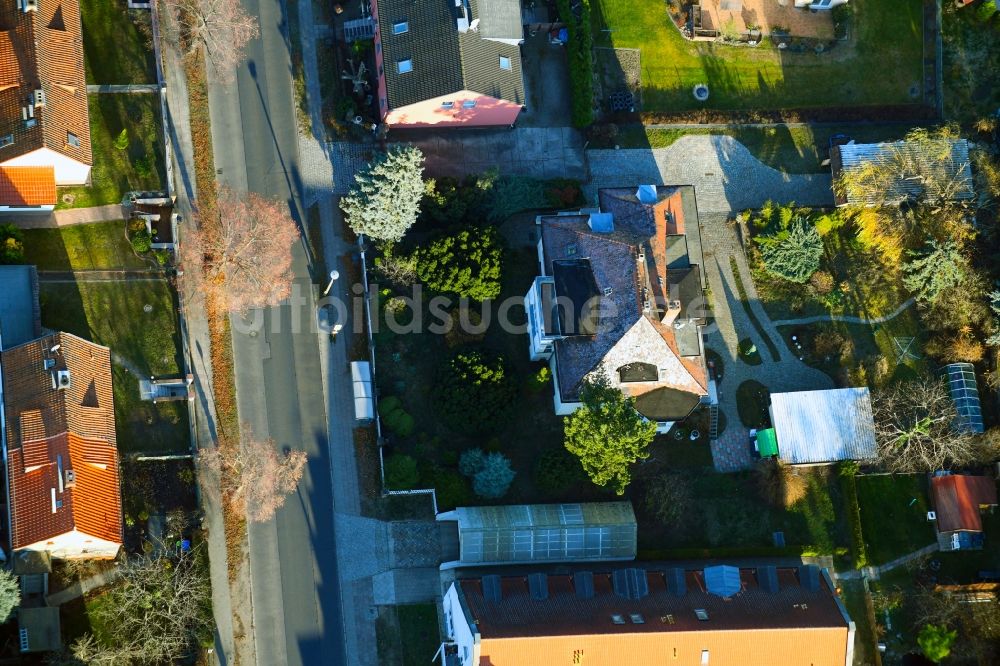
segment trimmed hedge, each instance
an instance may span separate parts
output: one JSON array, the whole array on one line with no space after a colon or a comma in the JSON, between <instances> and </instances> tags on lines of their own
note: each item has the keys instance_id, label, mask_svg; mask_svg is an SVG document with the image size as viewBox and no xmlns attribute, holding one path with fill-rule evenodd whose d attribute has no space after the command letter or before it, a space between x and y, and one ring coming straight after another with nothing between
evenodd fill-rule
<instances>
[{"instance_id":1,"label":"trimmed hedge","mask_svg":"<svg viewBox=\"0 0 1000 666\"><path fill-rule=\"evenodd\" d=\"M571 0L556 0L559 16L566 25L568 33L567 53L572 101L571 116L574 126L581 128L588 126L593 122L593 55L591 22L589 0L578 0L580 15L578 20L571 7Z\"/></svg>"},{"instance_id":2,"label":"trimmed hedge","mask_svg":"<svg viewBox=\"0 0 1000 666\"><path fill-rule=\"evenodd\" d=\"M857 462L845 461L838 465L838 470L850 532L852 562L854 569L860 569L868 564L868 557L863 537L856 481L856 474L858 470Z\"/></svg>"},{"instance_id":3,"label":"trimmed hedge","mask_svg":"<svg viewBox=\"0 0 1000 666\"><path fill-rule=\"evenodd\" d=\"M753 557L816 557L822 555L842 556L847 554L847 548L836 548L833 553L824 553L819 547L811 545L793 546L780 547L736 547L702 548L656 549L639 549L636 560L646 561L665 560L676 560Z\"/></svg>"}]
</instances>

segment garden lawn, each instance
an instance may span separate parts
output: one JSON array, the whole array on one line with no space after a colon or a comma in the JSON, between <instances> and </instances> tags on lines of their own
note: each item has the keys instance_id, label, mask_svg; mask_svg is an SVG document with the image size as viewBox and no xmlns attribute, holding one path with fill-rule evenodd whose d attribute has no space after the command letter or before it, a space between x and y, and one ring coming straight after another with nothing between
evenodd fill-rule
<instances>
[{"instance_id":1,"label":"garden lawn","mask_svg":"<svg viewBox=\"0 0 1000 666\"><path fill-rule=\"evenodd\" d=\"M849 616L856 626L855 645L855 664L876 664L874 655L877 649L877 639L873 623L873 615L869 609L868 594L860 580L851 580L839 579L838 586L841 590L841 597Z\"/></svg>"},{"instance_id":2,"label":"garden lawn","mask_svg":"<svg viewBox=\"0 0 1000 666\"><path fill-rule=\"evenodd\" d=\"M174 291L166 281L154 280L108 282L41 283L40 295L43 326L75 334L111 348L117 433L119 450L124 453L175 453L188 451L187 403L183 402L154 403L139 399L138 379L152 375L176 375L181 372L179 335ZM145 313L146 304L153 308Z\"/></svg>"},{"instance_id":3,"label":"garden lawn","mask_svg":"<svg viewBox=\"0 0 1000 666\"><path fill-rule=\"evenodd\" d=\"M141 84L156 83L155 63L151 43L150 10L128 10L125 0L85 0L80 3L83 28L83 39L87 82L91 84Z\"/></svg>"},{"instance_id":4,"label":"garden lawn","mask_svg":"<svg viewBox=\"0 0 1000 666\"><path fill-rule=\"evenodd\" d=\"M707 107L728 110L903 104L913 101L909 93L911 86L920 87L922 76L922 25L920 0L853 0L853 43L840 44L825 54L794 54L769 47L767 42L756 48L729 46L685 40L673 24L663 0L591 0L595 46L641 48L643 111L673 112L703 107L691 94L695 84L707 84L711 94Z\"/></svg>"},{"instance_id":5,"label":"garden lawn","mask_svg":"<svg viewBox=\"0 0 1000 666\"><path fill-rule=\"evenodd\" d=\"M145 268L150 265L135 254L125 235L125 221L111 221L62 227L51 229L24 229L24 245L25 263L36 265L39 271L53 271Z\"/></svg>"},{"instance_id":6,"label":"garden lawn","mask_svg":"<svg viewBox=\"0 0 1000 666\"><path fill-rule=\"evenodd\" d=\"M995 16L993 26L977 21L976 7L957 8L951 3L945 2L943 8L942 34L943 38L944 104L945 117L963 122L969 122L995 112L1000 106L1000 23Z\"/></svg>"},{"instance_id":7,"label":"garden lawn","mask_svg":"<svg viewBox=\"0 0 1000 666\"><path fill-rule=\"evenodd\" d=\"M820 163L828 157L830 137L844 133L859 142L891 141L903 138L912 125L898 122L847 126L786 125L709 128L644 127L640 125L632 125L621 127L617 136L612 143L624 148L667 148L685 135L723 135L730 136L742 143L756 158L766 165L785 173L814 173L827 171Z\"/></svg>"},{"instance_id":8,"label":"garden lawn","mask_svg":"<svg viewBox=\"0 0 1000 666\"><path fill-rule=\"evenodd\" d=\"M440 646L440 632L436 606L432 604L418 604L382 607L376 622L376 629L378 636L378 650L381 663L394 664L401 666L422 666L430 662Z\"/></svg>"},{"instance_id":9,"label":"garden lawn","mask_svg":"<svg viewBox=\"0 0 1000 666\"><path fill-rule=\"evenodd\" d=\"M89 106L92 148L94 164L91 173L92 185L59 188L60 201L56 208L97 206L120 202L127 191L134 190L158 190L164 188L165 176L160 101L156 94L91 94L89 98ZM123 129L127 130L129 142L126 150L118 150L114 144ZM68 194L75 198L72 204L64 204L61 199Z\"/></svg>"},{"instance_id":10,"label":"garden lawn","mask_svg":"<svg viewBox=\"0 0 1000 666\"><path fill-rule=\"evenodd\" d=\"M919 474L908 475L860 475L856 478L863 535L870 561L874 565L882 564L934 543L935 536L932 524L926 520L928 505L926 476Z\"/></svg>"}]
</instances>

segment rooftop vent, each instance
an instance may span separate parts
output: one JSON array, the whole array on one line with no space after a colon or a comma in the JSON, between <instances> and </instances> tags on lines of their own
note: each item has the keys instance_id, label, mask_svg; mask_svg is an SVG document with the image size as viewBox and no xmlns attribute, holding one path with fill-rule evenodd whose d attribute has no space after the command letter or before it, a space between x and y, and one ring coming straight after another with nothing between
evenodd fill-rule
<instances>
[{"instance_id":1,"label":"rooftop vent","mask_svg":"<svg viewBox=\"0 0 1000 666\"><path fill-rule=\"evenodd\" d=\"M499 575L487 575L482 577L482 585L484 598L488 601L499 603L502 599L502 593Z\"/></svg>"},{"instance_id":2,"label":"rooftop vent","mask_svg":"<svg viewBox=\"0 0 1000 666\"><path fill-rule=\"evenodd\" d=\"M32 12L37 11L38 7L38 0L22 0L23 4L23 8L24 12Z\"/></svg>"},{"instance_id":3,"label":"rooftop vent","mask_svg":"<svg viewBox=\"0 0 1000 666\"><path fill-rule=\"evenodd\" d=\"M637 190L636 197L641 203L648 204L654 204L658 201L657 189L655 185L640 185Z\"/></svg>"},{"instance_id":4,"label":"rooftop vent","mask_svg":"<svg viewBox=\"0 0 1000 666\"><path fill-rule=\"evenodd\" d=\"M776 593L779 589L779 585L777 576L776 567L772 566L761 566L757 568L757 579L759 587L764 591L770 593Z\"/></svg>"},{"instance_id":5,"label":"rooftop vent","mask_svg":"<svg viewBox=\"0 0 1000 666\"><path fill-rule=\"evenodd\" d=\"M574 573L574 586L577 597L583 599L592 599L594 596L593 573L589 571L582 571Z\"/></svg>"},{"instance_id":6,"label":"rooftop vent","mask_svg":"<svg viewBox=\"0 0 1000 666\"><path fill-rule=\"evenodd\" d=\"M819 568L814 565L804 565L799 568L800 585L807 590L811 592L815 592L819 590Z\"/></svg>"},{"instance_id":7,"label":"rooftop vent","mask_svg":"<svg viewBox=\"0 0 1000 666\"><path fill-rule=\"evenodd\" d=\"M648 595L648 582L645 569L629 568L627 569L616 570L613 574L613 585L615 593L619 596L629 599L641 599Z\"/></svg>"},{"instance_id":8,"label":"rooftop vent","mask_svg":"<svg viewBox=\"0 0 1000 666\"><path fill-rule=\"evenodd\" d=\"M57 370L52 376L54 389L65 390L71 386L71 378L69 370Z\"/></svg>"},{"instance_id":9,"label":"rooftop vent","mask_svg":"<svg viewBox=\"0 0 1000 666\"><path fill-rule=\"evenodd\" d=\"M671 568L666 571L666 575L667 587L670 594L677 597L682 597L686 595L686 581L685 570L678 568Z\"/></svg>"},{"instance_id":10,"label":"rooftop vent","mask_svg":"<svg viewBox=\"0 0 1000 666\"><path fill-rule=\"evenodd\" d=\"M733 596L739 592L742 588L739 569L736 567L724 565L706 567L704 570L705 581L708 592L717 596L724 598L728 598Z\"/></svg>"},{"instance_id":11,"label":"rooftop vent","mask_svg":"<svg viewBox=\"0 0 1000 666\"><path fill-rule=\"evenodd\" d=\"M610 213L602 213L598 212L589 214L588 223L589 228L596 233L610 233L614 231L613 215Z\"/></svg>"},{"instance_id":12,"label":"rooftop vent","mask_svg":"<svg viewBox=\"0 0 1000 666\"><path fill-rule=\"evenodd\" d=\"M528 576L529 591L532 598L537 601L545 601L548 597L547 575L543 573L533 573Z\"/></svg>"}]
</instances>

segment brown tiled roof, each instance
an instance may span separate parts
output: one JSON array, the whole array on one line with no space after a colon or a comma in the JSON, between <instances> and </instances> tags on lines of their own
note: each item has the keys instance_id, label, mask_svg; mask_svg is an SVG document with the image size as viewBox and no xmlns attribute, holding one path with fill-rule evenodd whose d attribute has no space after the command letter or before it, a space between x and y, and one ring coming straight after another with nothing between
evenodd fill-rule
<instances>
[{"instance_id":1,"label":"brown tiled roof","mask_svg":"<svg viewBox=\"0 0 1000 666\"><path fill-rule=\"evenodd\" d=\"M668 298L666 290L676 277L700 264L700 233L692 188L659 186L659 201L651 206L636 200L634 188L600 189L599 196L602 211L613 213L614 229L611 233L596 233L589 228L587 214L542 217L542 240L547 274L553 274L553 261L570 258L588 258L597 284L603 290L610 288L612 294L602 297L602 312L616 313L614 317L602 317L597 334L591 337L572 337L557 341L555 347L560 390L564 401L575 401L582 381L640 317L647 317L697 384L707 391L707 370L702 356L681 356L674 330L661 322L662 313L643 314L643 301L650 300L654 307L665 308ZM682 237L698 238L688 248L695 247L693 255L688 251L672 261L667 255L669 240ZM645 253L646 262L638 261L640 250Z\"/></svg>"},{"instance_id":2,"label":"brown tiled roof","mask_svg":"<svg viewBox=\"0 0 1000 666\"><path fill-rule=\"evenodd\" d=\"M17 7L17 0L0 0L0 124L0 136L13 135L13 143L0 149L0 163L44 147L86 164L92 164L87 92L84 67L81 18L78 0L38 0L37 11L25 12ZM45 104L34 108L35 124L29 128L23 117L23 110L38 89L44 90ZM67 139L69 131L79 138L79 146L70 146Z\"/></svg>"},{"instance_id":3,"label":"brown tiled roof","mask_svg":"<svg viewBox=\"0 0 1000 666\"><path fill-rule=\"evenodd\" d=\"M795 569L777 569L778 590L769 593L758 586L754 569L740 570L742 591L727 599L707 593L700 571L685 571L686 593L680 596L669 590L664 570L647 572L648 595L630 600L615 593L610 573L593 574L593 598L578 596L572 575L548 575L546 600L533 599L525 576L502 578L500 602L485 599L479 578L458 581L468 613L480 633L481 666L528 666L572 663L575 654L588 666L644 666L653 662L650 655L659 655L663 663L687 664L701 664L702 650L709 650L710 666L784 665L843 666L848 648L848 619L825 578L820 576L819 587L814 592L800 585ZM708 620L698 620L695 609L705 610ZM618 614L625 624L615 624L611 617ZM640 615L641 623L633 621L632 614Z\"/></svg>"},{"instance_id":4,"label":"brown tiled roof","mask_svg":"<svg viewBox=\"0 0 1000 666\"><path fill-rule=\"evenodd\" d=\"M937 528L941 532L949 532L963 530L980 532L983 528L980 510L980 505L991 506L997 505L998 499L996 482L990 477L957 474L933 477L931 482L933 501L936 513Z\"/></svg>"},{"instance_id":5,"label":"brown tiled roof","mask_svg":"<svg viewBox=\"0 0 1000 666\"><path fill-rule=\"evenodd\" d=\"M114 414L110 350L67 333L57 333L4 351L0 357L2 361L8 448L8 471L11 493L12 544L15 549L54 537L74 529L94 537L122 543L122 515ZM59 465L75 474L75 484L59 493ZM53 371L69 370L71 384L65 389L53 388ZM52 489L56 489L63 506L52 511ZM55 360L52 369L45 368L46 357Z\"/></svg>"},{"instance_id":6,"label":"brown tiled roof","mask_svg":"<svg viewBox=\"0 0 1000 666\"><path fill-rule=\"evenodd\" d=\"M21 206L32 206L55 205L57 201L55 173L54 166L0 166L0 205Z\"/></svg>"}]
</instances>

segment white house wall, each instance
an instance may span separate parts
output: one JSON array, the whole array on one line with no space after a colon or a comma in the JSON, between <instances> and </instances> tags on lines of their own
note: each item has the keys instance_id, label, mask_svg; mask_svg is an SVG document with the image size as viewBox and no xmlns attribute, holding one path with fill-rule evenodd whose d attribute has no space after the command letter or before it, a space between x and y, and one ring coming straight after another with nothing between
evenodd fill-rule
<instances>
[{"instance_id":1,"label":"white house wall","mask_svg":"<svg viewBox=\"0 0 1000 666\"><path fill-rule=\"evenodd\" d=\"M119 544L85 534L77 530L73 530L46 540L37 542L18 550L29 550L41 552L48 551L52 557L60 559L112 559L116 557L120 548Z\"/></svg>"},{"instance_id":2,"label":"white house wall","mask_svg":"<svg viewBox=\"0 0 1000 666\"><path fill-rule=\"evenodd\" d=\"M41 148L4 162L0 166L54 166L56 184L59 186L84 185L88 183L91 167L78 161L57 152L49 148Z\"/></svg>"},{"instance_id":3,"label":"white house wall","mask_svg":"<svg viewBox=\"0 0 1000 666\"><path fill-rule=\"evenodd\" d=\"M478 666L480 662L480 649L478 632L474 626L470 624L461 603L456 583L452 582L442 601L445 618L445 624L448 635L445 639L455 644L457 648L457 656L461 666Z\"/></svg>"}]
</instances>

